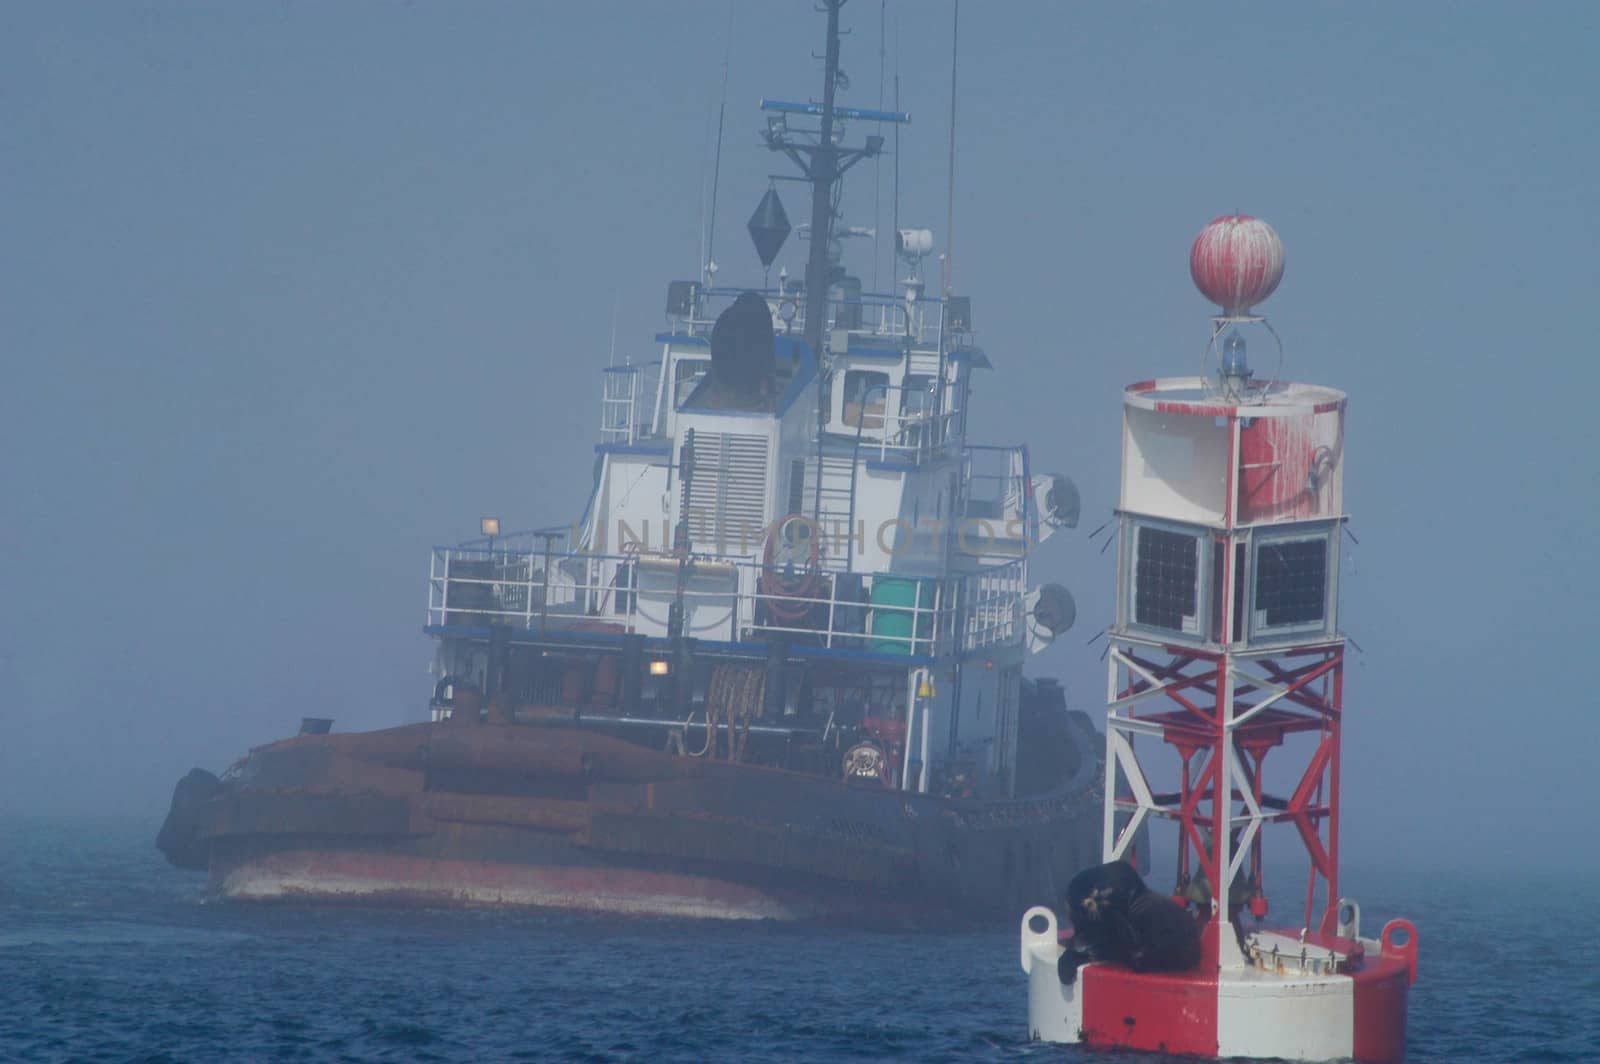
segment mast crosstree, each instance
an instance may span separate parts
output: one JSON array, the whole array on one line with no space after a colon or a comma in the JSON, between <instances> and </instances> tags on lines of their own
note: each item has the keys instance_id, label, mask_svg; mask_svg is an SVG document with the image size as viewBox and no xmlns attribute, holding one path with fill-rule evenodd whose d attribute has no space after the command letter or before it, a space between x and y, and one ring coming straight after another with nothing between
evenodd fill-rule
<instances>
[{"instance_id":1,"label":"mast crosstree","mask_svg":"<svg viewBox=\"0 0 1600 1064\"><path fill-rule=\"evenodd\" d=\"M861 160L881 155L885 138L871 134L860 147L845 147L836 131L836 121L842 118L876 122L909 123L910 114L838 107L834 101L841 77L839 66L840 36L838 15L846 0L825 0L828 18L822 103L799 104L763 98L761 108L769 114L765 136L768 149L783 153L793 161L811 187L810 244L805 277L805 310L804 339L814 352L822 352L829 290L835 280L829 254L840 181L844 173ZM820 127L808 130L789 126L790 116L819 116Z\"/></svg>"}]
</instances>

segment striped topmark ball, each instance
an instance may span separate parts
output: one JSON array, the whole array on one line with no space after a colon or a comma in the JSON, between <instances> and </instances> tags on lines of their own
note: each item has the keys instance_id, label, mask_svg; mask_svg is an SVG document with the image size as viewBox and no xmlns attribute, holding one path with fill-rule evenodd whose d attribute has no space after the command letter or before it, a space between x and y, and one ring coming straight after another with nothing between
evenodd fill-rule
<instances>
[{"instance_id":1,"label":"striped topmark ball","mask_svg":"<svg viewBox=\"0 0 1600 1064\"><path fill-rule=\"evenodd\" d=\"M1265 222L1249 215L1222 216L1210 222L1196 237L1190 252L1190 272L1195 285L1203 295L1222 309L1225 317L1248 315L1252 307L1269 297L1281 281L1284 265L1284 248L1276 232Z\"/></svg>"}]
</instances>

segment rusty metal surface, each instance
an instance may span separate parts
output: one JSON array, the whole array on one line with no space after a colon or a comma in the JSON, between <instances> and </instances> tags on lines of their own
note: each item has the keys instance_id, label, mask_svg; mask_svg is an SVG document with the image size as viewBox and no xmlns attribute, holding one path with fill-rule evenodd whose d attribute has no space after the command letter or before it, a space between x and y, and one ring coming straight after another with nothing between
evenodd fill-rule
<instances>
[{"instance_id":1,"label":"rusty metal surface","mask_svg":"<svg viewBox=\"0 0 1600 1064\"><path fill-rule=\"evenodd\" d=\"M405 798L372 794L340 794L240 789L208 802L210 814L198 833L202 839L255 835L404 836L412 831L409 802Z\"/></svg>"},{"instance_id":2,"label":"rusty metal surface","mask_svg":"<svg viewBox=\"0 0 1600 1064\"><path fill-rule=\"evenodd\" d=\"M253 748L241 764L269 751L285 751L297 749L327 749L372 762L402 767L420 767L425 757L428 743L437 725L422 723L362 733L341 733L318 736L295 736Z\"/></svg>"},{"instance_id":3,"label":"rusty metal surface","mask_svg":"<svg viewBox=\"0 0 1600 1064\"><path fill-rule=\"evenodd\" d=\"M656 856L729 865L745 865L885 888L909 885L915 878L916 858L909 848L863 840L851 840L777 824L712 817L668 816L622 812L602 812L592 815L588 829L577 836L578 845L633 856Z\"/></svg>"},{"instance_id":4,"label":"rusty metal surface","mask_svg":"<svg viewBox=\"0 0 1600 1064\"><path fill-rule=\"evenodd\" d=\"M477 771L516 772L573 779L638 781L669 778L682 770L679 760L617 739L576 729L487 724L470 728L441 728L434 733L426 751L430 769L450 768Z\"/></svg>"},{"instance_id":5,"label":"rusty metal surface","mask_svg":"<svg viewBox=\"0 0 1600 1064\"><path fill-rule=\"evenodd\" d=\"M431 793L420 797L417 806L422 815L434 821L499 825L549 831L578 832L587 828L592 808L589 802L519 796L473 795L454 793Z\"/></svg>"},{"instance_id":6,"label":"rusty metal surface","mask_svg":"<svg viewBox=\"0 0 1600 1064\"><path fill-rule=\"evenodd\" d=\"M257 748L225 777L221 794L192 802L185 812L197 847L211 846L214 886L220 871L314 845L334 862L342 854L366 867L383 854L401 861L485 862L547 870L558 876L588 867L624 892L669 869L734 891L859 892L863 904L905 904L936 910L1005 911L1027 897L1051 896L1079 865L1098 859L1099 802L1065 790L1049 798L1013 803L951 801L752 765L668 755L592 731L558 725L440 723L409 726L371 733L299 737ZM434 897L438 884L430 879L417 898ZM312 897L319 887L310 880L295 887ZM391 892L402 897L413 888L397 882Z\"/></svg>"}]
</instances>

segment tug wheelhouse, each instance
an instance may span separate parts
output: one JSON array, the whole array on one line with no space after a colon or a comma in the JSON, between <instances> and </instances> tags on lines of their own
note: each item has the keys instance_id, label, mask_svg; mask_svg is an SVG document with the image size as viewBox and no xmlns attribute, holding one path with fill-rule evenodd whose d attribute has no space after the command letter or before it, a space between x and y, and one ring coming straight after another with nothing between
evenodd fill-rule
<instances>
[{"instance_id":1,"label":"tug wheelhouse","mask_svg":"<svg viewBox=\"0 0 1600 1064\"><path fill-rule=\"evenodd\" d=\"M786 287L760 292L691 288L658 339L661 361L648 367L608 367L603 374L601 442L589 507L576 525L439 548L433 554L427 631L439 640L438 677L499 699L511 717L558 714L644 742L692 750L731 749L713 732L731 676L761 694L760 706L734 706L741 756L778 767L863 772L869 761L887 785L917 791L1012 796L1023 661L1030 641L1046 642L1071 611L1035 618L1028 601L1028 552L1042 534L1074 517L1049 490L1064 478L1035 478L1025 448L969 444L964 415L970 374L990 364L967 328L971 302L961 299L962 329L950 328L950 301L928 298L909 284L905 295L857 294L833 305L823 360L805 344L799 300ZM717 350L717 324L741 300L759 314L766 360ZM846 757L863 742L882 755ZM434 716L449 717L454 704L441 697Z\"/></svg>"}]
</instances>

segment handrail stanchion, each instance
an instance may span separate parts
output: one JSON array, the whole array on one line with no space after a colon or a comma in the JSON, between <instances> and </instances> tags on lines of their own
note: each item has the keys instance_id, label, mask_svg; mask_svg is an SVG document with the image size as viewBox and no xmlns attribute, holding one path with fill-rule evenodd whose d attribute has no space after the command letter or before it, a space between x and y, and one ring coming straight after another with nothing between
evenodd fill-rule
<instances>
[{"instance_id":1,"label":"handrail stanchion","mask_svg":"<svg viewBox=\"0 0 1600 1064\"><path fill-rule=\"evenodd\" d=\"M833 632L835 620L835 610L837 599L837 580L829 580L829 592L826 631L824 635L824 645L830 649L833 645Z\"/></svg>"},{"instance_id":2,"label":"handrail stanchion","mask_svg":"<svg viewBox=\"0 0 1600 1064\"><path fill-rule=\"evenodd\" d=\"M528 585L524 599L524 628L532 628L532 575L530 570Z\"/></svg>"}]
</instances>

